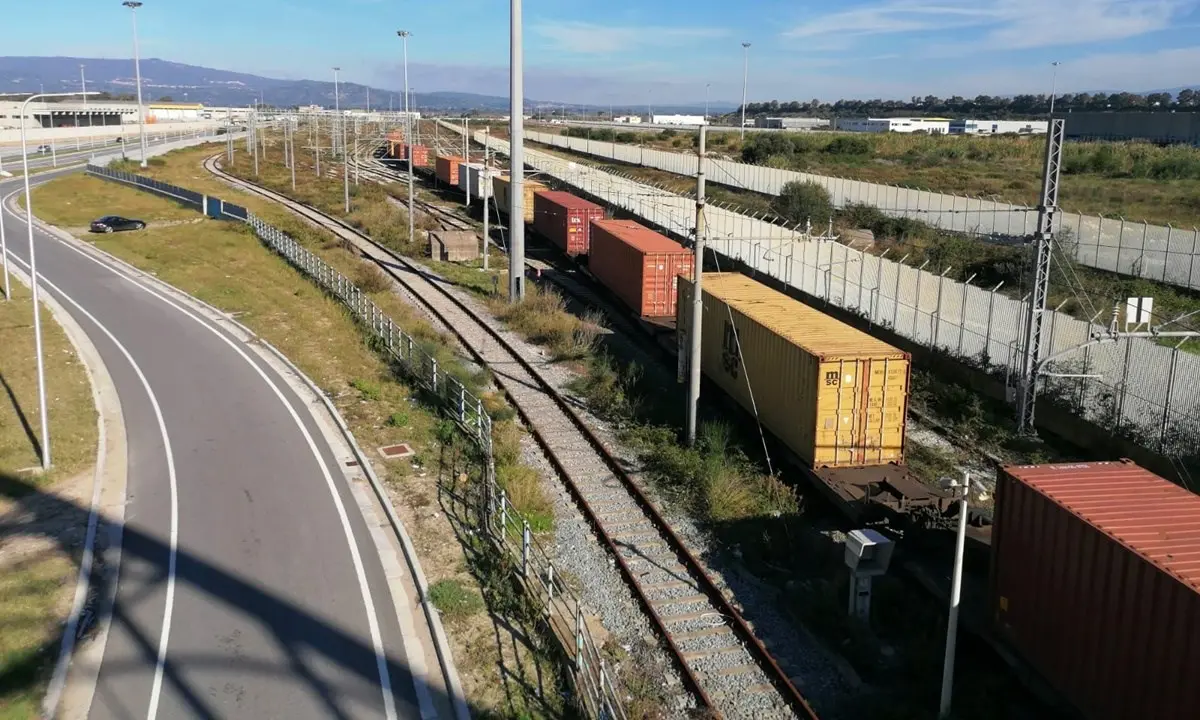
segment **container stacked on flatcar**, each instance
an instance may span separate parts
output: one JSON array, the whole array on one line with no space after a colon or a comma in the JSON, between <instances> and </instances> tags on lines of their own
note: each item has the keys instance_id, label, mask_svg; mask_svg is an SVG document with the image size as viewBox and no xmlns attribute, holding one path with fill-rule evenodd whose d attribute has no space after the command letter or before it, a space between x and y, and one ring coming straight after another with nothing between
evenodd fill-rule
<instances>
[{"instance_id":1,"label":"container stacked on flatcar","mask_svg":"<svg viewBox=\"0 0 1200 720\"><path fill-rule=\"evenodd\" d=\"M910 355L747 277L736 273L704 273L703 278L703 306L701 363L703 373L748 411L811 468L859 468L903 463L910 370ZM677 313L680 347L687 347L694 283L681 278Z\"/></svg>"},{"instance_id":2,"label":"container stacked on flatcar","mask_svg":"<svg viewBox=\"0 0 1200 720\"><path fill-rule=\"evenodd\" d=\"M459 181L459 170L460 166L464 161L460 156L450 155L445 156L437 156L436 161L435 172L437 179L444 183L457 188Z\"/></svg>"},{"instance_id":3,"label":"container stacked on flatcar","mask_svg":"<svg viewBox=\"0 0 1200 720\"><path fill-rule=\"evenodd\" d=\"M427 147L419 144L415 145L401 144L399 148L399 155L398 159L406 161L412 156L414 167L430 167L430 162L429 151Z\"/></svg>"},{"instance_id":4,"label":"container stacked on flatcar","mask_svg":"<svg viewBox=\"0 0 1200 720\"><path fill-rule=\"evenodd\" d=\"M1128 461L1009 467L999 470L992 547L991 611L997 634L1012 646L1090 720L1191 720L1200 715L1200 497Z\"/></svg>"},{"instance_id":5,"label":"container stacked on flatcar","mask_svg":"<svg viewBox=\"0 0 1200 720\"><path fill-rule=\"evenodd\" d=\"M496 171L479 163L464 162L459 164L458 177L458 188L468 195L472 202L478 201L480 197L491 197L493 182Z\"/></svg>"},{"instance_id":6,"label":"container stacked on flatcar","mask_svg":"<svg viewBox=\"0 0 1200 720\"><path fill-rule=\"evenodd\" d=\"M544 184L524 178L522 185L524 201L523 205L525 222L531 226L534 222L535 193L549 189ZM507 215L511 200L511 176L506 174L500 174L493 179L493 188L496 205L503 214Z\"/></svg>"},{"instance_id":7,"label":"container stacked on flatcar","mask_svg":"<svg viewBox=\"0 0 1200 720\"><path fill-rule=\"evenodd\" d=\"M691 278L693 270L693 253L678 243L632 220L594 219L590 224L589 272L642 318L674 317L675 313L679 277Z\"/></svg>"},{"instance_id":8,"label":"container stacked on flatcar","mask_svg":"<svg viewBox=\"0 0 1200 720\"><path fill-rule=\"evenodd\" d=\"M534 193L534 226L538 233L545 237L570 256L588 255L590 243L590 220L605 218L605 209L601 206L566 192L546 190Z\"/></svg>"}]
</instances>

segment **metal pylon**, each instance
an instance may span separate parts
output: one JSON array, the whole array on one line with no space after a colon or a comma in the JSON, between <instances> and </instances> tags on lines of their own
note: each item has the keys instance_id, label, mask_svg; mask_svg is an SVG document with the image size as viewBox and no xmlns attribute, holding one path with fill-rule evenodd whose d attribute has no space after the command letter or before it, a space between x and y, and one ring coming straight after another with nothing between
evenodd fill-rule
<instances>
[{"instance_id":1,"label":"metal pylon","mask_svg":"<svg viewBox=\"0 0 1200 720\"><path fill-rule=\"evenodd\" d=\"M1033 433L1037 383L1040 366L1039 359L1042 355L1043 329L1047 309L1055 213L1059 210L1057 205L1062 157L1065 121L1061 119L1052 119L1048 130L1042 193L1036 231L1029 241L1035 243L1034 264L1034 280L1029 300L1029 310L1026 323L1023 362L1018 399L1018 431L1026 434Z\"/></svg>"}]
</instances>

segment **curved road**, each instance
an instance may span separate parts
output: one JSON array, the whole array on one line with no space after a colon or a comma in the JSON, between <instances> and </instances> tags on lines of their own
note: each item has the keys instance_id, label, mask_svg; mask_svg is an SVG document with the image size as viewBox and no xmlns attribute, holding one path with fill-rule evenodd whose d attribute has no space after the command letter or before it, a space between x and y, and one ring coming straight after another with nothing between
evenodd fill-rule
<instances>
[{"instance_id":1,"label":"curved road","mask_svg":"<svg viewBox=\"0 0 1200 720\"><path fill-rule=\"evenodd\" d=\"M108 264L35 229L39 277L88 333L104 360L119 392L127 429L129 467L126 514L115 607L89 717L104 720L198 717L265 718L350 718L419 717L413 679L405 664L401 633L384 571L336 448L330 447L307 407L279 375L237 339L179 303ZM5 210L0 216L6 227L10 259L27 271L26 223ZM0 197L18 190L16 181L0 182Z\"/></svg>"}]
</instances>

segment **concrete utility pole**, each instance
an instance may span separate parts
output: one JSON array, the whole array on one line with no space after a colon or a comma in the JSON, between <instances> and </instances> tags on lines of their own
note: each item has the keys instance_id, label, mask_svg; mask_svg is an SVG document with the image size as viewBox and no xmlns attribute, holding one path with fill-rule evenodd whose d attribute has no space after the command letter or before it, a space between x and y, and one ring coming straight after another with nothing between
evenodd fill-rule
<instances>
[{"instance_id":1,"label":"concrete utility pole","mask_svg":"<svg viewBox=\"0 0 1200 720\"><path fill-rule=\"evenodd\" d=\"M706 123L709 116L709 103L710 91L711 83L706 83L705 109L704 118Z\"/></svg>"},{"instance_id":2,"label":"concrete utility pole","mask_svg":"<svg viewBox=\"0 0 1200 720\"><path fill-rule=\"evenodd\" d=\"M954 481L949 482L951 492L957 495L959 506L958 528L956 538L956 550L952 576L951 594L948 618L947 637L944 652L943 672L938 719L946 720L950 717L961 590L965 544L968 516L968 507L971 484L970 474L965 473L962 482Z\"/></svg>"},{"instance_id":3,"label":"concrete utility pole","mask_svg":"<svg viewBox=\"0 0 1200 720\"><path fill-rule=\"evenodd\" d=\"M510 0L510 154L511 176L509 213L510 237L510 257L509 280L510 302L518 302L524 298L524 258L525 254L524 229L523 92L522 24L521 0Z\"/></svg>"},{"instance_id":4,"label":"concrete utility pole","mask_svg":"<svg viewBox=\"0 0 1200 720\"><path fill-rule=\"evenodd\" d=\"M127 0L121 4L131 9L133 28L134 51L136 90L140 127L141 168L147 168L146 127L147 118L144 110L142 98L142 85L140 75L140 62L136 15L136 10L143 6L143 2L132 0Z\"/></svg>"},{"instance_id":5,"label":"concrete utility pole","mask_svg":"<svg viewBox=\"0 0 1200 720\"><path fill-rule=\"evenodd\" d=\"M405 100L404 104L405 118L405 139L408 145L408 232L409 242L413 242L415 238L414 215L414 172L413 149L414 143L412 130L414 126L419 124L413 121L409 103L409 84L407 58L407 40L413 34L405 30L398 30L397 35L402 38L403 47Z\"/></svg>"},{"instance_id":6,"label":"concrete utility pole","mask_svg":"<svg viewBox=\"0 0 1200 720\"><path fill-rule=\"evenodd\" d=\"M461 165L459 170L461 182L462 173L466 172L465 193L465 205L469 208L471 197L471 190L469 170L466 166L469 164L469 118L464 117L463 150L463 165Z\"/></svg>"},{"instance_id":7,"label":"concrete utility pole","mask_svg":"<svg viewBox=\"0 0 1200 720\"><path fill-rule=\"evenodd\" d=\"M338 80L340 68L334 66L333 70L335 78L335 117L339 123L341 119L339 89L339 80ZM338 130L336 124L331 127L331 147L333 156L336 156L338 141L337 136Z\"/></svg>"},{"instance_id":8,"label":"concrete utility pole","mask_svg":"<svg viewBox=\"0 0 1200 720\"><path fill-rule=\"evenodd\" d=\"M701 379L702 334L702 283L704 252L704 241L706 233L705 202L706 126L701 124L699 131L697 184L693 278L694 283L689 334L690 347L689 354L689 375L686 432L688 444L693 446L696 440Z\"/></svg>"},{"instance_id":9,"label":"concrete utility pole","mask_svg":"<svg viewBox=\"0 0 1200 720\"><path fill-rule=\"evenodd\" d=\"M91 117L88 108L86 85L85 66L84 64L79 64L81 80L81 91L84 93L83 100L84 111L88 118L88 128L92 125Z\"/></svg>"},{"instance_id":10,"label":"concrete utility pole","mask_svg":"<svg viewBox=\"0 0 1200 720\"><path fill-rule=\"evenodd\" d=\"M743 42L742 46L744 50L744 72L743 91L741 113L740 139L744 139L748 78L748 50L751 45L749 42Z\"/></svg>"},{"instance_id":11,"label":"concrete utility pole","mask_svg":"<svg viewBox=\"0 0 1200 720\"><path fill-rule=\"evenodd\" d=\"M296 189L296 159L294 139L295 129L289 120L287 125L288 133L288 140L290 148L289 153L291 177L291 184L294 192Z\"/></svg>"},{"instance_id":12,"label":"concrete utility pole","mask_svg":"<svg viewBox=\"0 0 1200 720\"><path fill-rule=\"evenodd\" d=\"M1034 280L1029 300L1029 308L1026 320L1024 356L1018 398L1018 431L1023 434L1033 434L1039 362L1042 352L1044 318L1047 314L1047 302L1053 243L1054 217L1058 210L1057 203L1064 137L1065 120L1050 119L1047 140L1042 193L1039 211L1037 231L1030 240L1036 244L1034 259Z\"/></svg>"}]
</instances>

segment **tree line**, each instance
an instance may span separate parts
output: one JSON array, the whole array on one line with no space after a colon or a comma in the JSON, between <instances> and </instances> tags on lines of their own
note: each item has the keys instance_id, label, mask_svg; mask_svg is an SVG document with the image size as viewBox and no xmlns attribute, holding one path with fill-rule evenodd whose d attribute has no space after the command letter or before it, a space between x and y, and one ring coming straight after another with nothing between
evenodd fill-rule
<instances>
[{"instance_id":1,"label":"tree line","mask_svg":"<svg viewBox=\"0 0 1200 720\"><path fill-rule=\"evenodd\" d=\"M1026 94L1009 97L979 95L973 98L954 96L943 98L934 95L914 96L909 100L839 100L830 104L817 100L803 101L746 103L747 116L796 114L816 116L892 116L909 113L963 117L985 116L998 119L1046 115L1050 109L1050 96ZM1068 93L1055 96L1054 113L1128 111L1155 112L1183 111L1190 112L1200 110L1200 91L1188 88L1176 94L1165 92L1141 94L1127 92L1111 93ZM740 114L740 108L730 114Z\"/></svg>"}]
</instances>

